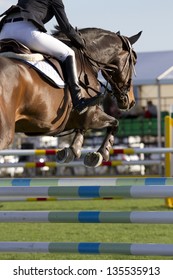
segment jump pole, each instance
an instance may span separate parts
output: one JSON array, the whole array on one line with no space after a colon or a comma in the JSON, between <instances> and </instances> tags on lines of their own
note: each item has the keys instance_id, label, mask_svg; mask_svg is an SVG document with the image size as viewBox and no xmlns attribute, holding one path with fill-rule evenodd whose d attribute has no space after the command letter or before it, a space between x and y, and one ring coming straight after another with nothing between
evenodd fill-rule
<instances>
[{"instance_id":1,"label":"jump pole","mask_svg":"<svg viewBox=\"0 0 173 280\"><path fill-rule=\"evenodd\" d=\"M173 212L169 211L150 211L146 212L142 211L135 211L127 212L119 211L115 212L105 211L0 211L0 223L121 223L144 224L173 224Z\"/></svg>"},{"instance_id":2,"label":"jump pole","mask_svg":"<svg viewBox=\"0 0 173 280\"><path fill-rule=\"evenodd\" d=\"M151 243L147 244L119 243L91 243L87 242L81 243L75 243L43 242L0 242L0 252L20 253L66 253L89 254L118 254L129 255L152 256L173 256L173 244L159 244Z\"/></svg>"},{"instance_id":3,"label":"jump pole","mask_svg":"<svg viewBox=\"0 0 173 280\"><path fill-rule=\"evenodd\" d=\"M135 198L165 198L169 196L173 196L173 186L166 186L162 185L158 186L153 185L141 186L110 186L69 186L47 187L43 186L35 187L0 187L0 198L6 197L8 200L8 197L14 197L12 198L19 197L34 197L32 198L42 197L43 200L47 198L59 198L80 198L82 199L87 198L91 199L92 198L112 198L116 197Z\"/></svg>"},{"instance_id":4,"label":"jump pole","mask_svg":"<svg viewBox=\"0 0 173 280\"><path fill-rule=\"evenodd\" d=\"M146 177L138 178L140 177L126 178L118 178L114 177L110 178L98 177L81 177L79 178L12 178L14 179L8 178L0 178L0 187L11 187L9 186L15 187L19 186L23 187L48 186L103 186L130 186L134 185L139 186L147 186L151 185L162 186L169 186L173 185L173 178L171 177Z\"/></svg>"},{"instance_id":5,"label":"jump pole","mask_svg":"<svg viewBox=\"0 0 173 280\"><path fill-rule=\"evenodd\" d=\"M53 161L49 162L45 162L47 161L43 162L24 162L6 163L0 163L0 168L8 168L12 167L14 168L18 167L29 168L41 168L45 167L54 168L65 166L77 167L82 166L83 166L83 162L78 161L69 163L65 163L61 164ZM119 160L111 160L113 161L103 162L102 163L100 166L113 166L132 165L154 165L154 164L158 165L162 162L159 160L137 160L133 161Z\"/></svg>"},{"instance_id":6,"label":"jump pole","mask_svg":"<svg viewBox=\"0 0 173 280\"><path fill-rule=\"evenodd\" d=\"M114 148L110 150L110 155L127 154L127 155L142 154L154 153L155 154L169 153L173 153L173 147L164 148L159 147L155 148L153 147L151 148ZM1 150L0 153L1 156L6 156L10 155L19 156L42 156L42 155L46 156L52 155L50 156L56 155L61 150L59 149L21 149L23 150L16 149L18 150L12 149L8 149L4 150ZM97 148L82 148L82 154L85 154L89 152L94 152L100 147L95 147Z\"/></svg>"}]
</instances>

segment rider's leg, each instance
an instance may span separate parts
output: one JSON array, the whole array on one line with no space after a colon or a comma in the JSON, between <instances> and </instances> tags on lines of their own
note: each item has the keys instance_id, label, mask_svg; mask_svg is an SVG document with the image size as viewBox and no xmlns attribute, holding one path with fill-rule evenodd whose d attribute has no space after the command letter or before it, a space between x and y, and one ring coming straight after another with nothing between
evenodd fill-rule
<instances>
[{"instance_id":1,"label":"rider's leg","mask_svg":"<svg viewBox=\"0 0 173 280\"><path fill-rule=\"evenodd\" d=\"M64 66L67 73L67 79L71 94L72 101L74 109L78 111L79 113L83 113L87 110L89 106L93 106L97 104L98 104L98 100L99 96L89 97L91 98L86 99L82 97L81 90L79 86L78 78L77 73L76 67L75 56L71 54L72 55L67 56L67 57L63 63Z\"/></svg>"},{"instance_id":2,"label":"rider's leg","mask_svg":"<svg viewBox=\"0 0 173 280\"><path fill-rule=\"evenodd\" d=\"M81 90L78 82L78 78L75 59L75 54L73 50L59 40L50 35L46 33L41 32L36 28L32 22L24 21L19 22L6 23L2 30L0 34L1 39L6 38L13 38L19 41L35 51L41 52L55 57L63 62L67 73L68 78L68 83L74 108L79 112L82 113L87 110L88 106L92 106L98 104L98 96L96 96L86 99L82 97Z\"/></svg>"}]
</instances>

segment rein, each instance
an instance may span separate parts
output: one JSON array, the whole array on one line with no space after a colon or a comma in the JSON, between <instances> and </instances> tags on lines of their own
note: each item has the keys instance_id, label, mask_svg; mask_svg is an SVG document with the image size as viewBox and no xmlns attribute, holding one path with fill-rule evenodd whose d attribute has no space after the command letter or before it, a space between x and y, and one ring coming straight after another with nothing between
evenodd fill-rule
<instances>
[{"instance_id":1,"label":"rein","mask_svg":"<svg viewBox=\"0 0 173 280\"><path fill-rule=\"evenodd\" d=\"M107 77L107 81L106 86L98 79L99 84L105 88L105 92L104 91L103 96L106 91L107 92L111 93L111 92L108 88L109 81L110 82L114 83L111 77L107 74L105 67L106 66L110 67L108 70L118 69L118 67L117 66L113 64L109 64L103 63L97 60L96 60L89 55L86 51L82 50L82 52L80 49L79 53L80 58L82 67L81 71L81 73L83 68L84 75L84 79L85 83L83 83L80 79L80 83L86 90L89 89L90 89L97 93L97 94L101 92L96 90L95 89L90 86L89 87L89 82L87 76L87 75L85 72L85 59L89 62L91 67L93 68L93 67L98 69L98 71L100 70L104 72ZM117 86L117 90L119 91L119 89Z\"/></svg>"},{"instance_id":2,"label":"rein","mask_svg":"<svg viewBox=\"0 0 173 280\"><path fill-rule=\"evenodd\" d=\"M81 67L82 65L81 70L79 76L79 80L80 84L88 93L89 95L88 89L92 90L93 91L97 94L100 94L101 92L96 90L96 89L90 86L89 83L88 76L85 70L85 62L86 58L88 63L89 62L91 66L94 66L91 62L86 54L86 52L79 50L78 53L79 51L79 56L81 63ZM84 81L85 82L81 81L80 77L82 73L83 71L84 73ZM100 81L99 82L100 84Z\"/></svg>"}]
</instances>

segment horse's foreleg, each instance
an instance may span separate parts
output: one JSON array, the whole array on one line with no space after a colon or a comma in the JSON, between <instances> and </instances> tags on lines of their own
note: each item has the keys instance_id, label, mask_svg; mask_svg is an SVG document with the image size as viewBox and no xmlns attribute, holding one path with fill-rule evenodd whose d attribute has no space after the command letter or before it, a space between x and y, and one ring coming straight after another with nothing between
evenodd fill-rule
<instances>
[{"instance_id":1,"label":"horse's foreleg","mask_svg":"<svg viewBox=\"0 0 173 280\"><path fill-rule=\"evenodd\" d=\"M0 150L7 149L12 142L14 137L14 133L10 128L9 131L7 127L7 129L3 128L0 125Z\"/></svg>"},{"instance_id":2,"label":"horse's foreleg","mask_svg":"<svg viewBox=\"0 0 173 280\"><path fill-rule=\"evenodd\" d=\"M107 128L107 133L100 148L96 151L98 152L89 153L85 156L84 160L84 164L89 167L95 167L100 166L103 160L108 161L110 156L110 150L112 149L114 142L114 134L117 129L117 127L111 127Z\"/></svg>"},{"instance_id":3,"label":"horse's foreleg","mask_svg":"<svg viewBox=\"0 0 173 280\"><path fill-rule=\"evenodd\" d=\"M81 154L81 150L84 140L84 130L76 130L76 131L75 135L71 144L68 148L65 148L59 151L58 150L57 157L57 161L61 163L68 163L72 161L76 158L80 158Z\"/></svg>"},{"instance_id":4,"label":"horse's foreleg","mask_svg":"<svg viewBox=\"0 0 173 280\"><path fill-rule=\"evenodd\" d=\"M115 133L117 129L119 124L118 120L108 115L104 112L98 108L96 108L95 116L92 118L93 122L93 128L107 128L107 133L101 146L97 152L87 153L84 159L84 164L88 167L96 167L100 165L101 165L102 161L105 160L107 161L109 158L109 152L113 145L114 141L114 133Z\"/></svg>"},{"instance_id":5,"label":"horse's foreleg","mask_svg":"<svg viewBox=\"0 0 173 280\"><path fill-rule=\"evenodd\" d=\"M0 115L0 150L8 148L9 146L12 142L14 138L14 120L10 122L10 119L9 121L7 113L4 108L1 108Z\"/></svg>"},{"instance_id":6,"label":"horse's foreleg","mask_svg":"<svg viewBox=\"0 0 173 280\"><path fill-rule=\"evenodd\" d=\"M79 128L76 132L75 137L73 139L72 143L70 147L72 149L73 153L75 156L75 158L80 158L81 154L81 150L84 142L84 130L79 130Z\"/></svg>"},{"instance_id":7,"label":"horse's foreleg","mask_svg":"<svg viewBox=\"0 0 173 280\"><path fill-rule=\"evenodd\" d=\"M103 158L103 160L108 161L110 156L110 150L112 149L114 142L114 136L117 130L117 127L110 127L108 128L107 129L107 133L101 146L98 150L97 152L101 154Z\"/></svg>"}]
</instances>

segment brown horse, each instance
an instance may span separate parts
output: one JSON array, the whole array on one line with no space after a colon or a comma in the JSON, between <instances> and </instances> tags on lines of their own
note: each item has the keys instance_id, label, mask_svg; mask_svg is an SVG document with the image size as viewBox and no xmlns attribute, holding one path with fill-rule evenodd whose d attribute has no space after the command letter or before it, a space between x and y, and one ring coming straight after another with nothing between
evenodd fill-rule
<instances>
[{"instance_id":1,"label":"brown horse","mask_svg":"<svg viewBox=\"0 0 173 280\"><path fill-rule=\"evenodd\" d=\"M58 136L61 132L75 130L75 136L69 148L62 149L57 155L58 162L69 162L75 158L80 158L84 137L84 133L89 129L100 129L107 128L107 134L99 150L95 153L90 153L85 156L84 163L88 166L97 166L104 160L109 160L109 151L112 147L114 140L114 134L118 124L118 120L104 113L100 106L91 106L85 113L80 115L76 112L72 110L72 105L68 87L63 88L58 88L48 82L36 71L30 66L23 61L12 57L4 57L4 55L0 57L0 149L5 149L12 143L15 132L21 132L31 136L44 135ZM75 49L78 68L80 83L81 81L83 95L87 97L95 95L100 89L100 84L97 78L98 73L100 69L104 77L112 87L112 94L116 97L119 108L123 110L128 110L135 104L132 85L132 79L133 69L136 62L136 55L131 45L137 41L141 33L128 38L112 32L94 28L81 29L80 32L86 43L87 52L83 53ZM54 36L61 37L61 35L55 32Z\"/></svg>"}]
</instances>

